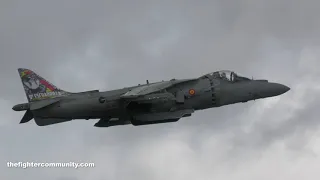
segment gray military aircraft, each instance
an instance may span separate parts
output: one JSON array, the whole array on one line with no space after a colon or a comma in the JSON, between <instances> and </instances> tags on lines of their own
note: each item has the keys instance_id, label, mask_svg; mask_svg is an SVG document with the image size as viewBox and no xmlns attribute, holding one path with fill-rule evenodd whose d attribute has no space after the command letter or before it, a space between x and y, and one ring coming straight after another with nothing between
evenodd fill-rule
<instances>
[{"instance_id":1,"label":"gray military aircraft","mask_svg":"<svg viewBox=\"0 0 320 180\"><path fill-rule=\"evenodd\" d=\"M98 90L76 93L67 92L58 88L32 71L31 70L19 68L18 70L29 103L15 105L12 109L16 111L26 111L20 123L25 123L33 119L38 126L43 126L65 122L77 119L101 119L93 126L100 127L107 127L111 126L131 124L135 126L160 123L175 122L184 117L191 116L194 111L237 103L280 95L291 89L283 84L271 83L266 80L253 80L237 74L231 71L219 71L207 74L197 78L189 79L173 79L166 81L151 83L147 80L146 84L114 90L102 92Z\"/></svg>"}]
</instances>

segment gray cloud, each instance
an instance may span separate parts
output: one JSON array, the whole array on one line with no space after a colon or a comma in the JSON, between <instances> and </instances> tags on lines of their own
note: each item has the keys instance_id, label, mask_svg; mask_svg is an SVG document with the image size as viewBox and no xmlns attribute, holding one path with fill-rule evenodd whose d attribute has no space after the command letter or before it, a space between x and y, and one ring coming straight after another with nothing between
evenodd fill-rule
<instances>
[{"instance_id":1,"label":"gray cloud","mask_svg":"<svg viewBox=\"0 0 320 180\"><path fill-rule=\"evenodd\" d=\"M0 160L3 164L0 169L1 179L36 179L43 178L55 180L116 179L257 179L265 178L272 179L318 179L320 160L318 111L319 101L319 46L320 28L318 2L314 1L224 1L125 1L33 1L0 1L0 38L1 84L0 111L2 116L0 124ZM47 127L38 127L33 123L22 125L18 124L23 114L11 111L12 105L26 101L24 93L16 69L20 67L30 68L60 88L73 92L96 89L105 90L143 83L147 78L151 81L199 76L205 73L221 69L230 69L249 77L264 78L289 85L292 91L280 97L196 112L192 117L183 119L177 123L138 127L126 126L100 129L93 127L94 121L78 121ZM70 162L95 162L96 168L76 169L61 168L31 169L6 169L6 161Z\"/></svg>"}]
</instances>

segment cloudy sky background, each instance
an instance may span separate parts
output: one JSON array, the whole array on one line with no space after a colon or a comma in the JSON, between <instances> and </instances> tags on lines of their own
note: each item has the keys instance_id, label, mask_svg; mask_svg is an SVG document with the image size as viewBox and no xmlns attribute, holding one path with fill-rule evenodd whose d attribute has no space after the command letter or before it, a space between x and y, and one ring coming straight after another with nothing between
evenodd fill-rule
<instances>
[{"instance_id":1,"label":"cloudy sky background","mask_svg":"<svg viewBox=\"0 0 320 180\"><path fill-rule=\"evenodd\" d=\"M52 1L42 0L0 0L0 81L1 85L0 108L1 119L0 124L0 178L8 180L26 179L69 180L102 180L106 179L205 180L220 179L227 180L286 179L299 180L303 178L307 180L318 180L320 176L320 121L319 117L320 83L320 40L319 1L277 0L194 1L190 0L164 1L138 0L134 1L114 0L107 1L61 0ZM174 78L190 78L221 69L229 69L249 77L262 78L288 85L292 90L279 97L195 112L192 117L185 118L176 123L137 127L129 126L121 126L109 128L93 128L94 121L77 121L45 127L37 127L33 121L22 125L18 124L23 114L11 110L13 105L27 101L17 71L20 67L31 69L62 89L73 92L98 89L107 90L144 83L146 79L156 81ZM7 161L70 162L94 162L97 167L85 169L39 169L9 169L5 166Z\"/></svg>"}]
</instances>

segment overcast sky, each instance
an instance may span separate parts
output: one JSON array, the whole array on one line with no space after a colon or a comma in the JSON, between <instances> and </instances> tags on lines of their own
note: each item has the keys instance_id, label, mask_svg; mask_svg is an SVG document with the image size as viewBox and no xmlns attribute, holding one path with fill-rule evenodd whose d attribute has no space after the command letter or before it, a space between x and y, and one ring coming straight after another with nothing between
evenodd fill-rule
<instances>
[{"instance_id":1,"label":"overcast sky","mask_svg":"<svg viewBox=\"0 0 320 180\"><path fill-rule=\"evenodd\" d=\"M43 0L0 0L0 81L1 85L0 108L1 119L0 124L0 179L10 180L27 179L67 180L143 179L166 180L210 180L214 179L229 180L281 180L285 179L298 180L318 180L320 176L320 114L319 110L320 90L320 19L319 2L310 0L231 0L227 1L211 0L179 0L175 1L137 0L90 0L57 0L53 1ZM247 77L262 78L290 86L292 90L282 96L196 112L192 117L184 118L174 123L136 127L132 126L120 126L108 128L93 128L95 121L74 121L46 127L39 127L32 121L22 125L18 124L24 112L15 112L11 109L14 104L27 102L16 68L30 68L60 88L67 91L76 92L98 89L109 90L144 83L147 78L150 82L175 78L188 78L197 77L209 72L224 69L229 69ZM9 169L5 166L7 161L52 162L94 162L97 167L84 169L52 168Z\"/></svg>"}]
</instances>

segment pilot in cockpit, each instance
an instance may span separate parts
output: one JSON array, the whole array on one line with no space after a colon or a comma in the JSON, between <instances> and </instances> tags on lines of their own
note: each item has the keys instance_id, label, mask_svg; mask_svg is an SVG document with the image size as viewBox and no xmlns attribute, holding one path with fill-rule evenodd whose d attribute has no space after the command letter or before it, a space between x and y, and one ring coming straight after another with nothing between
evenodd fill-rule
<instances>
[{"instance_id":1,"label":"pilot in cockpit","mask_svg":"<svg viewBox=\"0 0 320 180\"><path fill-rule=\"evenodd\" d=\"M221 78L224 80L228 80L228 79L225 72L222 72L221 74Z\"/></svg>"},{"instance_id":2,"label":"pilot in cockpit","mask_svg":"<svg viewBox=\"0 0 320 180\"><path fill-rule=\"evenodd\" d=\"M246 81L251 79L245 78L247 77L240 76L235 73L231 71L216 71L218 72L214 72L203 76L201 77L206 77L211 76L213 78L220 79L231 82Z\"/></svg>"}]
</instances>

